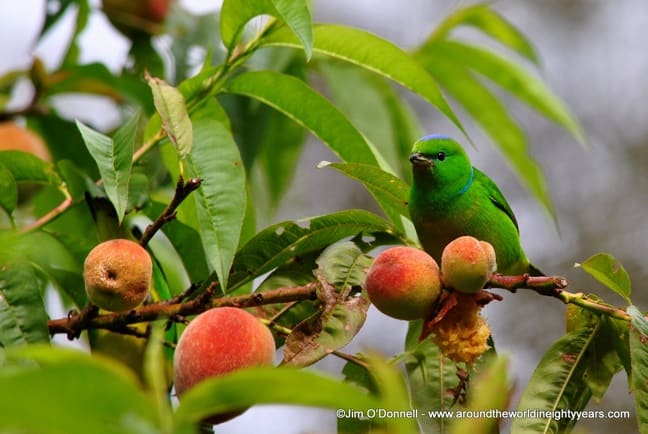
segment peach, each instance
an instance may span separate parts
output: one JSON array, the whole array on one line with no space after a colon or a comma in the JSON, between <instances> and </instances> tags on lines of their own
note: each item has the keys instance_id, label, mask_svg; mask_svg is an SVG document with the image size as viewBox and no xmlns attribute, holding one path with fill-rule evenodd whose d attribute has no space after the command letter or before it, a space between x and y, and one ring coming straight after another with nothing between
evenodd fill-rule
<instances>
[{"instance_id":1,"label":"peach","mask_svg":"<svg viewBox=\"0 0 648 434\"><path fill-rule=\"evenodd\" d=\"M423 250L411 247L400 246L388 249L378 255L372 264L366 277L365 285L369 298L376 308L387 315L398 319L409 320L424 318L431 313L433 306L441 291L441 285L438 266L435 260Z\"/></svg>"},{"instance_id":2,"label":"peach","mask_svg":"<svg viewBox=\"0 0 648 434\"><path fill-rule=\"evenodd\" d=\"M473 237L469 236L462 236L449 243L443 250L441 260L441 273L444 284L458 291L466 293L474 293L480 291L489 279L496 264L494 250L490 244L485 242L480 241Z\"/></svg>"},{"instance_id":3,"label":"peach","mask_svg":"<svg viewBox=\"0 0 648 434\"><path fill-rule=\"evenodd\" d=\"M172 0L103 0L103 9L106 15L113 25L126 35L132 37L136 31L147 33L154 34L160 33L164 28L160 25L165 19L170 9Z\"/></svg>"},{"instance_id":4,"label":"peach","mask_svg":"<svg viewBox=\"0 0 648 434\"><path fill-rule=\"evenodd\" d=\"M273 365L275 351L275 343L270 330L253 315L242 309L231 307L211 308L191 321L182 334L176 346L174 357L174 382L176 392L180 400L185 392L206 379L221 376L239 369L248 367ZM212 424L221 423L239 415L247 409L212 416L205 421Z\"/></svg>"},{"instance_id":5,"label":"peach","mask_svg":"<svg viewBox=\"0 0 648 434\"><path fill-rule=\"evenodd\" d=\"M84 263L84 277L86 291L91 302L101 308L115 312L126 311L134 308L144 301L150 287L152 274L152 261L147 251L134 241L123 239L115 239L101 243L91 250Z\"/></svg>"},{"instance_id":6,"label":"peach","mask_svg":"<svg viewBox=\"0 0 648 434\"><path fill-rule=\"evenodd\" d=\"M497 268L496 253L493 246L489 242L485 241L480 241L480 245L486 254L488 261L490 275L496 272Z\"/></svg>"},{"instance_id":7,"label":"peach","mask_svg":"<svg viewBox=\"0 0 648 434\"><path fill-rule=\"evenodd\" d=\"M0 151L7 150L15 150L28 152L36 156L45 161L50 162L52 161L51 155L46 145L39 135L13 122L0 122Z\"/></svg>"}]
</instances>

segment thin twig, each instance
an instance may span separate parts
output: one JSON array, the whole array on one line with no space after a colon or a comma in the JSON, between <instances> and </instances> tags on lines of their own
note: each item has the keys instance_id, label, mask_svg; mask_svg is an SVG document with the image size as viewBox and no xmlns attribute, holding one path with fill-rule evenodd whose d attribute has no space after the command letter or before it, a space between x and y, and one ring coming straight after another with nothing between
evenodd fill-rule
<instances>
[{"instance_id":1,"label":"thin twig","mask_svg":"<svg viewBox=\"0 0 648 434\"><path fill-rule=\"evenodd\" d=\"M47 213L42 216L30 224L22 228L19 232L23 234L39 228L53 220L60 215L72 205L73 201L72 197L67 193L65 199L58 205Z\"/></svg>"},{"instance_id":2,"label":"thin twig","mask_svg":"<svg viewBox=\"0 0 648 434\"><path fill-rule=\"evenodd\" d=\"M574 304L598 314L603 314L618 319L626 321L630 321L630 316L623 309L598 302L589 298L583 292L573 293L565 290L568 285L568 281L564 277L556 276L530 276L526 274L517 276L506 276L494 273L486 287L495 287L505 289L515 293L517 289L530 289L541 295L554 297L560 300L566 304Z\"/></svg>"},{"instance_id":3,"label":"thin twig","mask_svg":"<svg viewBox=\"0 0 648 434\"><path fill-rule=\"evenodd\" d=\"M191 178L185 183L183 178L180 176L176 185L175 193L172 199L166 207L151 225L148 226L140 238L139 242L141 246L146 246L158 230L166 223L174 219L176 215L176 210L181 203L194 191L199 188L201 184L201 180L196 178Z\"/></svg>"}]
</instances>

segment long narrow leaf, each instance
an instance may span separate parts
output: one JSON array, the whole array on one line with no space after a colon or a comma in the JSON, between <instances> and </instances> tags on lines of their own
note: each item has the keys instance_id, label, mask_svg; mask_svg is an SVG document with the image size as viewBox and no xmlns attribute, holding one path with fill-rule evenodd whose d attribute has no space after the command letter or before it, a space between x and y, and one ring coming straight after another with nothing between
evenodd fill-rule
<instances>
[{"instance_id":1,"label":"long narrow leaf","mask_svg":"<svg viewBox=\"0 0 648 434\"><path fill-rule=\"evenodd\" d=\"M638 309L634 306L630 306L627 311L631 316L632 327L630 333L630 344L632 371L632 382L631 384L634 396L639 427L639 431L643 434L648 432L648 321Z\"/></svg>"},{"instance_id":2,"label":"long narrow leaf","mask_svg":"<svg viewBox=\"0 0 648 434\"><path fill-rule=\"evenodd\" d=\"M428 414L421 414L418 418L419 423L427 433L443 433L447 432L450 422L447 416L442 416L441 412L450 409L453 401L453 395L449 391L457 387L460 381L457 375L457 365L443 355L430 338L418 343L422 327L422 321L412 321L409 326L406 339L406 348L408 355L406 362L406 368L409 385L411 401L414 408L423 408L430 411L439 411L437 418L428 417Z\"/></svg>"},{"instance_id":3,"label":"long narrow leaf","mask_svg":"<svg viewBox=\"0 0 648 434\"><path fill-rule=\"evenodd\" d=\"M404 227L401 220L401 216L409 218L409 212L407 207L407 203L409 192L409 186L398 178L391 174L382 170L378 167L371 165L352 163L336 163L322 162L317 167L330 167L335 169L347 176L360 182L364 185L384 211L394 225L404 231Z\"/></svg>"},{"instance_id":4,"label":"long narrow leaf","mask_svg":"<svg viewBox=\"0 0 648 434\"><path fill-rule=\"evenodd\" d=\"M223 42L231 53L247 22L254 17L265 14L281 19L301 42L307 58L311 58L313 41L311 16L307 1L303 0L247 0L242 2L238 0L225 0L221 8L220 25L221 34Z\"/></svg>"},{"instance_id":5,"label":"long narrow leaf","mask_svg":"<svg viewBox=\"0 0 648 434\"><path fill-rule=\"evenodd\" d=\"M564 335L550 347L540 361L520 399L518 411L530 411L530 417L524 418L518 418L514 420L511 429L511 434L526 433L562 433L576 421L568 418L554 418L555 411L564 410L580 411L584 408L591 396L591 392L584 380L583 376L586 365L587 350L598 331L598 327L588 328L584 327Z\"/></svg>"},{"instance_id":6,"label":"long narrow leaf","mask_svg":"<svg viewBox=\"0 0 648 434\"><path fill-rule=\"evenodd\" d=\"M259 100L282 112L306 128L330 147L332 151L345 161L372 164L377 164L377 160L366 140L341 112L325 98L299 79L288 75L270 71L247 72L237 76L226 84L224 91L245 95Z\"/></svg>"},{"instance_id":7,"label":"long narrow leaf","mask_svg":"<svg viewBox=\"0 0 648 434\"><path fill-rule=\"evenodd\" d=\"M0 394L0 406L2 413L0 420L0 431L5 433L82 434L91 431L98 434L140 434L144 432L154 434L161 433L152 402L126 368L103 357L91 356L79 351L43 346L28 346L6 352L7 359L18 369L0 369L0 390L12 392ZM54 397L45 405L38 405L45 396ZM28 362L37 362L38 368L31 364L24 368Z\"/></svg>"},{"instance_id":8,"label":"long narrow leaf","mask_svg":"<svg viewBox=\"0 0 648 434\"><path fill-rule=\"evenodd\" d=\"M96 162L103 180L106 193L116 210L119 221L123 219L128 204L128 195L134 145L139 117L139 113L137 113L115 132L113 139L98 132L77 121L77 126L82 136L88 150Z\"/></svg>"},{"instance_id":9,"label":"long narrow leaf","mask_svg":"<svg viewBox=\"0 0 648 434\"><path fill-rule=\"evenodd\" d=\"M439 41L422 48L423 51L429 52L433 56L458 63L473 69L493 81L516 97L525 102L544 116L561 126L582 143L586 142L582 128L567 108L561 101L542 81L517 63L489 49L454 41Z\"/></svg>"},{"instance_id":10,"label":"long narrow leaf","mask_svg":"<svg viewBox=\"0 0 648 434\"><path fill-rule=\"evenodd\" d=\"M0 162L0 191L3 191L0 195L0 206L10 217L18 204L18 188L12 173L5 165Z\"/></svg>"},{"instance_id":11,"label":"long narrow leaf","mask_svg":"<svg viewBox=\"0 0 648 434\"><path fill-rule=\"evenodd\" d=\"M629 275L623 266L616 258L609 254L605 253L598 253L590 257L580 264L575 265L579 266L585 271L607 287L625 299L630 304L631 287L631 283Z\"/></svg>"},{"instance_id":12,"label":"long narrow leaf","mask_svg":"<svg viewBox=\"0 0 648 434\"><path fill-rule=\"evenodd\" d=\"M442 23L436 28L426 43L446 39L449 33L456 28L462 25L469 25L480 30L524 57L535 63L539 63L538 57L533 46L527 37L503 17L488 4L477 4L458 9L446 17Z\"/></svg>"},{"instance_id":13,"label":"long narrow leaf","mask_svg":"<svg viewBox=\"0 0 648 434\"><path fill-rule=\"evenodd\" d=\"M171 141L175 146L180 159L184 159L190 152L193 141L193 131L184 98L181 92L164 81L158 78L147 76L147 80L151 88L156 109L160 116L164 130Z\"/></svg>"},{"instance_id":14,"label":"long narrow leaf","mask_svg":"<svg viewBox=\"0 0 648 434\"><path fill-rule=\"evenodd\" d=\"M193 118L195 142L187 159L192 175L203 180L201 186L193 195L196 203L201 236L206 256L217 274L222 290L226 290L231 265L237 248L245 214L247 196L246 191L244 170L239 152L229 130L220 122L211 106L215 101L198 110Z\"/></svg>"},{"instance_id":15,"label":"long narrow leaf","mask_svg":"<svg viewBox=\"0 0 648 434\"><path fill-rule=\"evenodd\" d=\"M362 30L340 25L326 24L314 26L314 43L313 52L325 55L352 63L381 75L416 93L438 109L454 123L460 130L464 131L459 121L446 101L434 79L414 60L401 49L395 45L371 33ZM298 48L300 44L287 29L281 28L271 34L262 41L265 45L277 45Z\"/></svg>"},{"instance_id":16,"label":"long narrow leaf","mask_svg":"<svg viewBox=\"0 0 648 434\"><path fill-rule=\"evenodd\" d=\"M0 347L30 344L41 342L49 342L49 335L47 327L47 315L41 294L43 290L42 283L31 266L24 262L12 262L3 264L0 268Z\"/></svg>"},{"instance_id":17,"label":"long narrow leaf","mask_svg":"<svg viewBox=\"0 0 648 434\"><path fill-rule=\"evenodd\" d=\"M402 239L402 234L396 229L381 218L369 212L362 210L349 210L299 221L287 221L275 224L261 231L247 242L237 253L233 266L233 273L230 279L232 285L241 285L283 264L290 259L315 251L320 250L333 243L347 237L351 237L360 234L374 234L381 233Z\"/></svg>"},{"instance_id":18,"label":"long narrow leaf","mask_svg":"<svg viewBox=\"0 0 648 434\"><path fill-rule=\"evenodd\" d=\"M251 368L218 378L205 381L189 391L184 395L175 415L175 419L178 424L196 423L206 416L243 408L256 404L288 404L336 409L341 408L352 408L361 411L380 407L379 401L359 388L313 372L288 368ZM304 393L305 384L314 393Z\"/></svg>"}]
</instances>

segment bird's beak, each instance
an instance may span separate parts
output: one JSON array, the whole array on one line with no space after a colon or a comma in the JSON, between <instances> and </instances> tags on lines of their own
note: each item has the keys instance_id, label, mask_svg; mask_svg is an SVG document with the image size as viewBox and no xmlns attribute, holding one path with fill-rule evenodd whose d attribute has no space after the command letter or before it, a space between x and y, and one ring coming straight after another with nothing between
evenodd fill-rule
<instances>
[{"instance_id":1,"label":"bird's beak","mask_svg":"<svg viewBox=\"0 0 648 434\"><path fill-rule=\"evenodd\" d=\"M412 153L409 157L409 159L411 163L414 167L426 167L426 168L434 165L434 162L428 157L422 154L417 152L418 153Z\"/></svg>"}]
</instances>

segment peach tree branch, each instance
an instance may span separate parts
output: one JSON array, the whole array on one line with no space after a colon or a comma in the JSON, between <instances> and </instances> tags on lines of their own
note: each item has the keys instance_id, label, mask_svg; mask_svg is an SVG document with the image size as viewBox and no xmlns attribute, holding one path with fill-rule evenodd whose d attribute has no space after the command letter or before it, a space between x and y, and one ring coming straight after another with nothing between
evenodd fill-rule
<instances>
[{"instance_id":1,"label":"peach tree branch","mask_svg":"<svg viewBox=\"0 0 648 434\"><path fill-rule=\"evenodd\" d=\"M175 302L163 301L142 306L127 312L102 314L91 317L81 314L71 314L64 318L49 320L48 325L50 334L66 333L71 338L75 338L82 329L101 329L118 330L126 325L142 322L149 322L161 319L171 319L175 321L180 321L186 316L199 314L211 308L228 306L243 308L271 304L316 299L317 283L313 282L304 286L296 287L285 287L258 293L253 293L231 297L212 298L217 284L213 283L202 293L189 301Z\"/></svg>"},{"instance_id":2,"label":"peach tree branch","mask_svg":"<svg viewBox=\"0 0 648 434\"><path fill-rule=\"evenodd\" d=\"M213 298L218 283L213 282L200 294L188 300L196 291L197 287L193 285L183 293L171 299L141 306L128 312L99 314L90 306L80 313L71 314L63 318L48 320L48 326L50 334L66 333L70 339L78 337L81 331L88 329L106 329L118 332L131 324L166 319L177 322L182 322L186 316L199 314L211 308L226 306L244 308L271 304L290 303L305 300L313 300L317 298L321 282L312 282L306 285L297 287L284 287L271 290L230 297ZM583 293L574 293L564 290L569 285L565 278L558 276L542 276L538 277L526 275L510 276L494 274L486 285L487 288L501 288L514 293L519 289L529 289L541 295L554 297L566 304L574 304L594 312L626 321L630 321L630 316L621 308L607 305L590 299Z\"/></svg>"},{"instance_id":3,"label":"peach tree branch","mask_svg":"<svg viewBox=\"0 0 648 434\"><path fill-rule=\"evenodd\" d=\"M516 276L506 276L499 274L494 274L488 282L487 287L501 288L514 292L518 289L530 289L541 295L554 297L566 304L574 304L595 313L609 316L613 318L626 321L630 321L630 315L626 313L623 309L595 301L589 298L583 292L573 293L565 290L568 285L568 281L564 277L556 276L530 276L527 274Z\"/></svg>"}]
</instances>

